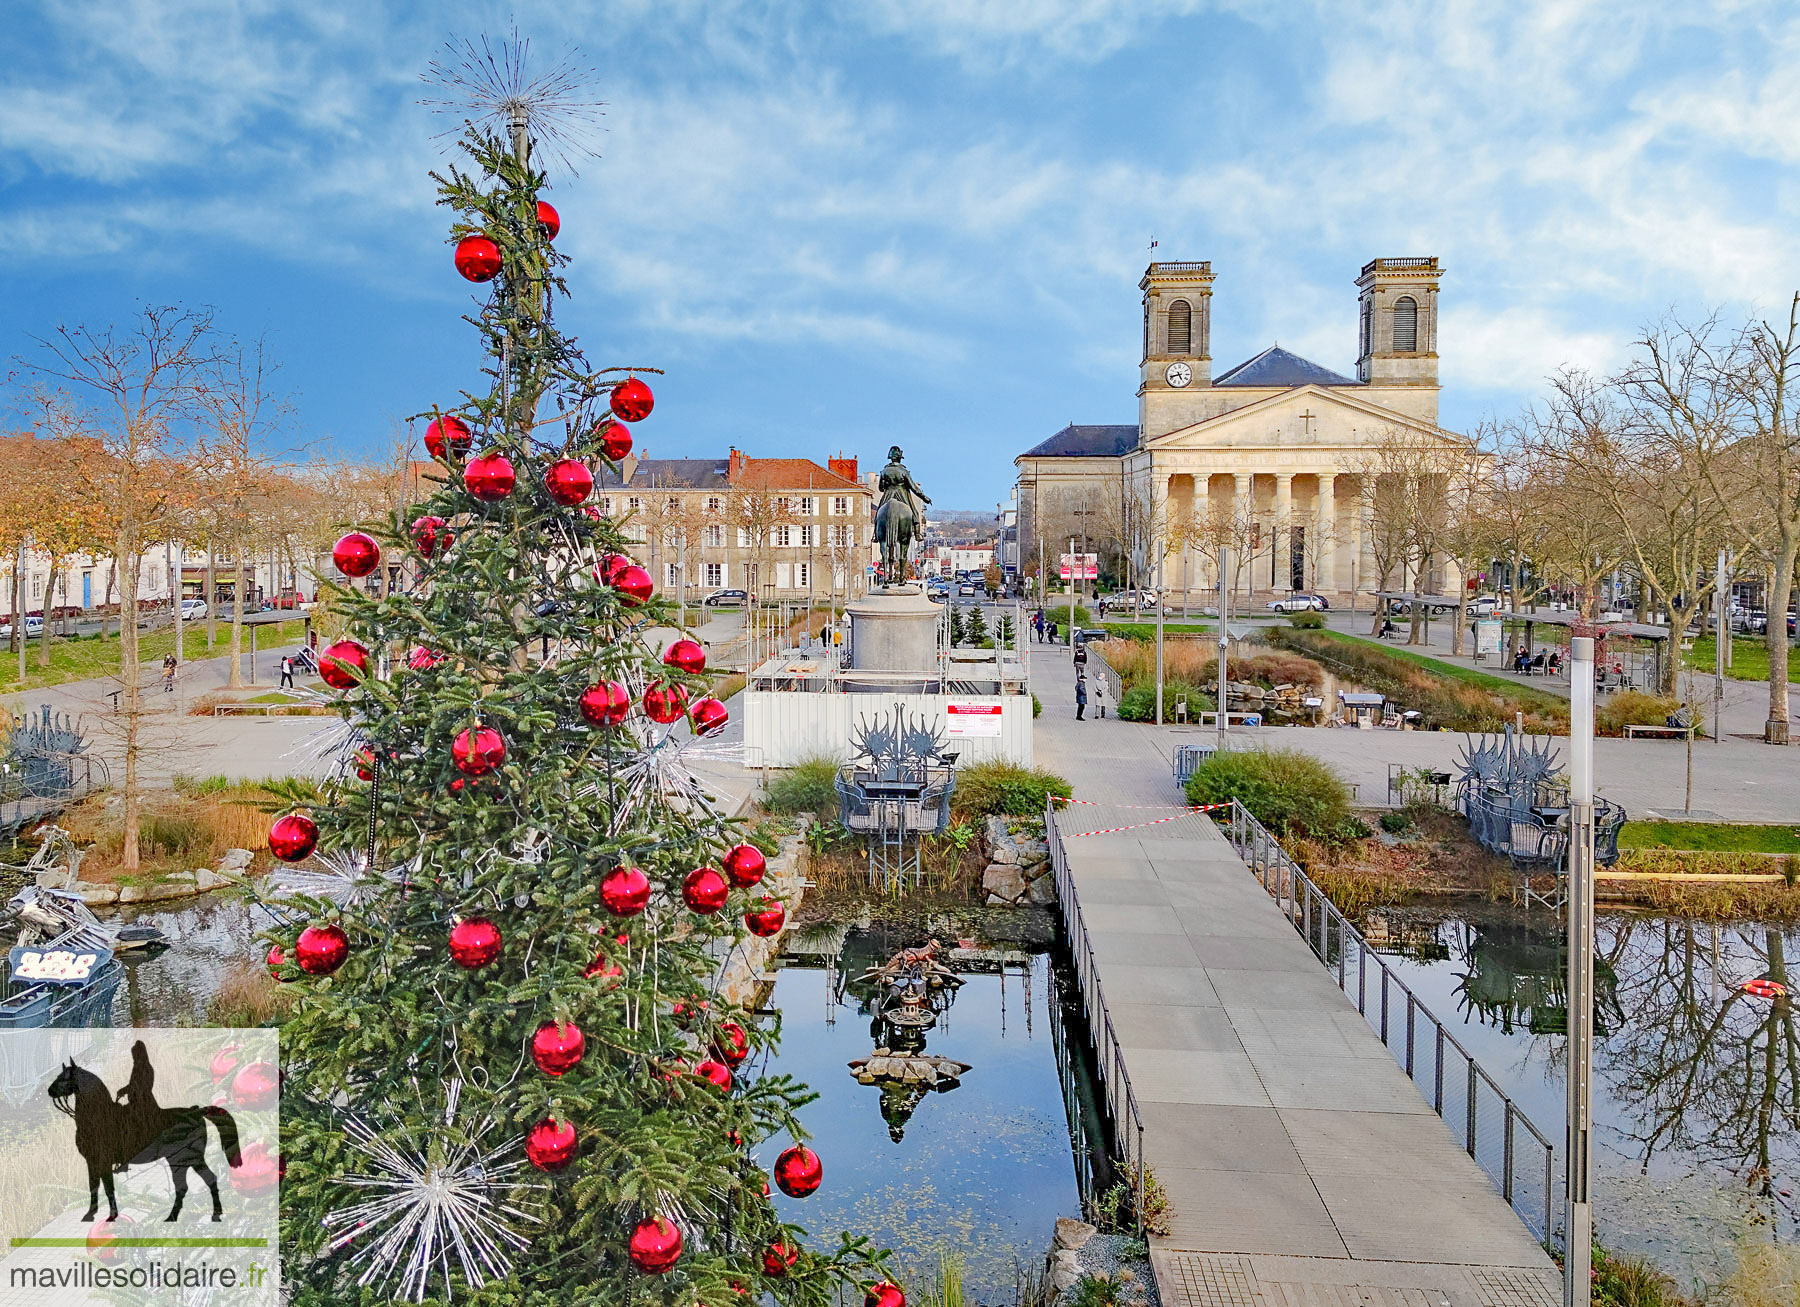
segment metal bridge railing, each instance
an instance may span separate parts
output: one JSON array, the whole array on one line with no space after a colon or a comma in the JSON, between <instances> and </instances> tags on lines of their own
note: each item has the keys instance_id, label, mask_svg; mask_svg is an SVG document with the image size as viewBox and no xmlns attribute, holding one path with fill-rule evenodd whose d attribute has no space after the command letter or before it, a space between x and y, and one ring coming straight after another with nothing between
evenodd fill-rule
<instances>
[{"instance_id":1,"label":"metal bridge railing","mask_svg":"<svg viewBox=\"0 0 1800 1307\"><path fill-rule=\"evenodd\" d=\"M1144 1122L1128 1076L1123 1048L1116 1034L1068 864L1053 799L1047 798L1045 813L1046 841L1049 849L1059 910L1069 947L1084 1014L1095 1045L1096 1067L1117 1165L1124 1171L1132 1190L1134 1215L1139 1235L1143 1236Z\"/></svg>"},{"instance_id":2,"label":"metal bridge railing","mask_svg":"<svg viewBox=\"0 0 1800 1307\"><path fill-rule=\"evenodd\" d=\"M1538 1239L1548 1240L1553 1229L1553 1146L1494 1080L1419 999L1329 899L1286 854L1263 825L1234 799L1228 813L1216 817L1239 855L1253 871L1421 1093L1443 1119L1462 1148L1475 1160Z\"/></svg>"}]
</instances>

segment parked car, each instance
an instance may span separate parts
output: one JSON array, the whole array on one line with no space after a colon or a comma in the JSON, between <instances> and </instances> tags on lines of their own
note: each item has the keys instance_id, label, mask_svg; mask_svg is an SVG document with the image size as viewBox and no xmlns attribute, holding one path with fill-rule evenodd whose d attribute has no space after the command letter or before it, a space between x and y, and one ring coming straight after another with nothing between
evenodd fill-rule
<instances>
[{"instance_id":1,"label":"parked car","mask_svg":"<svg viewBox=\"0 0 1800 1307\"><path fill-rule=\"evenodd\" d=\"M704 607L744 607L748 601L748 594L744 589L730 588L716 590L706 595L701 602Z\"/></svg>"},{"instance_id":2,"label":"parked car","mask_svg":"<svg viewBox=\"0 0 1800 1307\"><path fill-rule=\"evenodd\" d=\"M25 619L25 633L28 638L42 635L44 628L44 620L41 616L27 615ZM0 639L10 639L13 632L13 624L11 619L7 618L0 622Z\"/></svg>"},{"instance_id":3,"label":"parked car","mask_svg":"<svg viewBox=\"0 0 1800 1307\"><path fill-rule=\"evenodd\" d=\"M959 584L958 591L959 596L968 597L976 596L978 590L977 585L966 581Z\"/></svg>"},{"instance_id":4,"label":"parked car","mask_svg":"<svg viewBox=\"0 0 1800 1307\"><path fill-rule=\"evenodd\" d=\"M1464 611L1466 616L1474 617L1491 615L1500 611L1500 601L1495 596L1480 596L1466 605Z\"/></svg>"},{"instance_id":5,"label":"parked car","mask_svg":"<svg viewBox=\"0 0 1800 1307\"><path fill-rule=\"evenodd\" d=\"M1157 602L1155 592L1147 590L1136 591L1127 590L1114 592L1101 596L1099 606L1102 612L1144 610L1154 610Z\"/></svg>"},{"instance_id":6,"label":"parked car","mask_svg":"<svg viewBox=\"0 0 1800 1307\"><path fill-rule=\"evenodd\" d=\"M181 620L185 622L207 617L209 610L207 602L201 599L194 598L183 600L181 606Z\"/></svg>"},{"instance_id":7,"label":"parked car","mask_svg":"<svg viewBox=\"0 0 1800 1307\"><path fill-rule=\"evenodd\" d=\"M1269 602L1267 607L1270 612L1287 613L1310 611L1319 611L1325 606L1318 595L1296 593Z\"/></svg>"}]
</instances>

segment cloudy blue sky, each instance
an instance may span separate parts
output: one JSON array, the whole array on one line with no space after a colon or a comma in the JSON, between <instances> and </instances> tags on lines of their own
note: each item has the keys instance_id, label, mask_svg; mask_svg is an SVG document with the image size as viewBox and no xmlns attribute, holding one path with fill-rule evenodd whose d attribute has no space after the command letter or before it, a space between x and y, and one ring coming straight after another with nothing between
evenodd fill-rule
<instances>
[{"instance_id":1,"label":"cloudy blue sky","mask_svg":"<svg viewBox=\"0 0 1800 1307\"><path fill-rule=\"evenodd\" d=\"M269 335L298 404L292 439L351 452L381 442L392 421L470 385L479 358L426 172L443 160L418 75L448 36L503 30L510 15L541 51L577 45L598 70L604 158L554 179L575 300L560 316L596 360L667 368L639 443L655 455L880 453L897 440L940 506L987 507L1007 493L1013 455L1069 421L1133 421L1141 270L1149 256L1213 260L1218 368L1278 342L1342 372L1354 366L1356 269L1371 255L1437 254L1446 264L1440 345L1447 426L1527 404L1558 365L1610 366L1639 324L1667 310L1775 311L1800 281L1800 6L1770 3L1268 3L1189 0L624 0L487 6L330 0L13 0L0 42L0 225L7 246L3 356L31 352L30 336L59 322L122 319L139 299L211 303L233 331Z\"/></svg>"}]
</instances>

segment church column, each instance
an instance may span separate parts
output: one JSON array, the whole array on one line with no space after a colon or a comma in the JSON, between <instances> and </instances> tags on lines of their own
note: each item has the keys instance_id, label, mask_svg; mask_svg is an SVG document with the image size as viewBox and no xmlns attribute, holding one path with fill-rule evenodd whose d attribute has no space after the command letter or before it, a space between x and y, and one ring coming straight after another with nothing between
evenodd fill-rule
<instances>
[{"instance_id":1,"label":"church column","mask_svg":"<svg viewBox=\"0 0 1800 1307\"><path fill-rule=\"evenodd\" d=\"M1275 482L1275 512L1272 578L1272 588L1278 593L1291 591L1291 567L1292 473L1276 473Z\"/></svg>"},{"instance_id":2,"label":"church column","mask_svg":"<svg viewBox=\"0 0 1800 1307\"><path fill-rule=\"evenodd\" d=\"M1189 584L1193 586L1204 586L1200 556L1196 548L1196 542L1205 540L1210 522L1209 473L1200 470L1194 474L1194 491L1191 526L1183 550L1183 564Z\"/></svg>"},{"instance_id":3,"label":"church column","mask_svg":"<svg viewBox=\"0 0 1800 1307\"><path fill-rule=\"evenodd\" d=\"M1234 486L1234 498L1230 510L1232 519L1231 534L1233 555L1240 554L1250 535L1249 526L1255 516L1252 474L1239 472L1233 474ZM1256 580L1253 567L1246 564L1250 561L1240 557L1234 557L1228 570L1227 585L1235 594L1240 578L1248 590L1253 592ZM1241 529L1242 537L1237 537Z\"/></svg>"},{"instance_id":4,"label":"church column","mask_svg":"<svg viewBox=\"0 0 1800 1307\"><path fill-rule=\"evenodd\" d=\"M1315 585L1320 592L1334 592L1340 589L1335 573L1338 554L1335 545L1336 516L1335 505L1335 469L1321 469L1317 475L1317 496L1308 552L1312 554Z\"/></svg>"}]
</instances>

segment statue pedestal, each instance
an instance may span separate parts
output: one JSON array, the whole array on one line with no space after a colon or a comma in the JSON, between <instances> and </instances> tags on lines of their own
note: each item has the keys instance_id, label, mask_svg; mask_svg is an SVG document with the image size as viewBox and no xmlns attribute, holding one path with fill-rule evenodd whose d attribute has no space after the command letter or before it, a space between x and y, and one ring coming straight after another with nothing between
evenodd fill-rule
<instances>
[{"instance_id":1,"label":"statue pedestal","mask_svg":"<svg viewBox=\"0 0 1800 1307\"><path fill-rule=\"evenodd\" d=\"M874 590L862 599L847 606L851 627L851 671L924 674L936 679L940 607L930 601L919 586L907 585Z\"/></svg>"}]
</instances>

